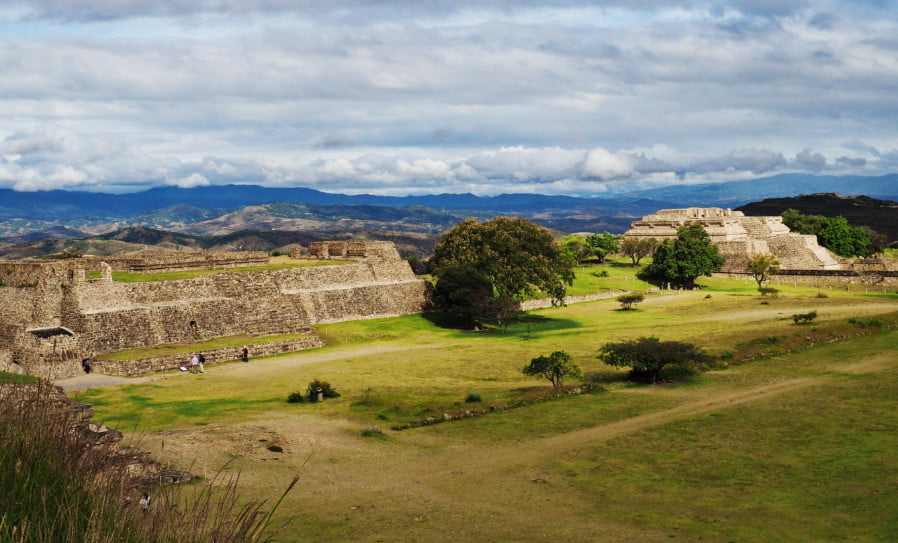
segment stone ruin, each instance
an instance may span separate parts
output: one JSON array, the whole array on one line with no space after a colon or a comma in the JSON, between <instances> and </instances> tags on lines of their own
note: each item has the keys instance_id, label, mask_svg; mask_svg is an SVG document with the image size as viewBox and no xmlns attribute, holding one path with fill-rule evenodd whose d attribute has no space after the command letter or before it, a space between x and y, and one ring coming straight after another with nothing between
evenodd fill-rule
<instances>
[{"instance_id":1,"label":"stone ruin","mask_svg":"<svg viewBox=\"0 0 898 543\"><path fill-rule=\"evenodd\" d=\"M679 227L699 224L703 227L726 260L721 273L745 273L748 259L755 254L772 253L780 260L780 267L784 272L792 270L844 270L848 263L817 243L816 236L792 233L779 216L747 217L741 212L728 209L689 207L691 208L661 210L632 223L630 229L624 233L624 237L637 238L676 239Z\"/></svg>"},{"instance_id":2,"label":"stone ruin","mask_svg":"<svg viewBox=\"0 0 898 543\"><path fill-rule=\"evenodd\" d=\"M80 361L107 353L161 344L193 343L220 337L246 333L260 339L252 355L272 354L323 345L311 327L316 324L421 313L429 300L429 283L416 277L391 242L321 242L309 247L314 259L350 261L332 265L297 267L286 269L209 274L190 279L141 282L120 282L112 280L112 270L140 272L222 268L268 263L266 253L168 253L149 256L0 262L0 369L6 367L53 380L81 373ZM184 364L183 356L131 361L94 361L95 372L128 375L174 369ZM208 362L232 360L236 351L204 352ZM266 343L264 336L303 333L295 340Z\"/></svg>"}]
</instances>

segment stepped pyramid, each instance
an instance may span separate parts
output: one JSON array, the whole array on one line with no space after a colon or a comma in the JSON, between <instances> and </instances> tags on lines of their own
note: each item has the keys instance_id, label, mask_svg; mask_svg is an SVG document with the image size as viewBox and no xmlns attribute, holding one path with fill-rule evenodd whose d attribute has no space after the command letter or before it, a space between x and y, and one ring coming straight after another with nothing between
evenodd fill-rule
<instances>
[{"instance_id":1,"label":"stepped pyramid","mask_svg":"<svg viewBox=\"0 0 898 543\"><path fill-rule=\"evenodd\" d=\"M691 208L661 210L631 223L631 228L624 233L624 237L637 238L676 239L679 227L701 224L726 259L722 272L740 273L745 272L747 260L754 254L772 253L780 260L782 270L839 270L845 267L837 256L817 243L816 236L796 234L790 231L779 216L747 217L741 212L729 209L689 207Z\"/></svg>"}]
</instances>

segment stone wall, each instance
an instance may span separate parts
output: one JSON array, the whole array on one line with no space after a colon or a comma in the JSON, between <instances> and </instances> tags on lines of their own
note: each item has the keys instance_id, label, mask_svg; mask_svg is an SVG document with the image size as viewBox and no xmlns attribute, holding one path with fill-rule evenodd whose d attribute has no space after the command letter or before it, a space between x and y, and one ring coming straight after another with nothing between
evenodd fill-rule
<instances>
[{"instance_id":1,"label":"stone wall","mask_svg":"<svg viewBox=\"0 0 898 543\"><path fill-rule=\"evenodd\" d=\"M0 287L5 302L0 305L0 336L12 359L30 372L77 374L81 359L115 351L160 344L189 343L243 333L259 336L290 333L308 333L314 323L385 317L421 312L429 300L429 284L415 277L408 263L401 259L391 242L339 243L333 249L343 258L352 252L354 264L212 274L185 280L125 283L113 282L108 272L98 279L87 280L87 272L95 267L102 270L105 264L87 259L21 264L9 276L36 279L33 287ZM42 338L34 330L42 330Z\"/></svg>"},{"instance_id":2,"label":"stone wall","mask_svg":"<svg viewBox=\"0 0 898 543\"><path fill-rule=\"evenodd\" d=\"M189 367L189 363L192 353L188 354L170 355L131 360L95 360L93 366L95 371L105 374L130 376L162 371L176 370L182 367ZM307 336L288 340L256 343L250 346L250 359L292 352L323 347L325 342L314 333ZM241 358L241 349L237 347L226 348L202 351L207 366L236 361Z\"/></svg>"},{"instance_id":3,"label":"stone wall","mask_svg":"<svg viewBox=\"0 0 898 543\"><path fill-rule=\"evenodd\" d=\"M264 266L268 263L268 254L263 251L244 251L240 252L210 251L178 251L180 252L147 253L136 256L132 255L109 257L91 257L105 262L111 266L113 270L140 273L147 273L215 269L223 269L237 267Z\"/></svg>"}]
</instances>

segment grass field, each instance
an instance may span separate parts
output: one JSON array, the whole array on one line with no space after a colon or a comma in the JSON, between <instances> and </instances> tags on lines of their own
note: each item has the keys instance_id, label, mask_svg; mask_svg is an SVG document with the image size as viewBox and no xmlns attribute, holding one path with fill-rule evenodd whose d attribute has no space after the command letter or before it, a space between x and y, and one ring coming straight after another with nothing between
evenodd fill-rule
<instances>
[{"instance_id":1,"label":"grass field","mask_svg":"<svg viewBox=\"0 0 898 543\"><path fill-rule=\"evenodd\" d=\"M650 296L633 311L622 311L614 299L533 312L503 334L440 329L423 315L318 326L329 345L322 349L208 368L205 375L173 375L155 381L76 393L79 399L94 404L97 419L117 427L158 458L202 475L214 473L229 461L228 470L239 470L245 498L275 500L297 471L302 480L277 511L285 525L280 541L893 541L898 528L898 332L865 322L895 322L898 303L894 294L808 288L782 285L780 298L759 297L752 282L706 278L703 291ZM645 335L695 342L716 354L730 352L729 365L655 386L632 385L622 371L604 366L595 356L602 343ZM522 376L520 370L532 357L565 349L600 388L590 394L572 395L474 417L399 431L391 428L410 421L525 399L545 390L548 382ZM313 378L328 381L342 396L315 404L285 402L289 392L303 391ZM609 278L591 275L582 292L639 284L627 266L609 266ZM796 326L790 315L813 310L820 316L812 325ZM472 391L482 396L478 405L464 402Z\"/></svg>"}]
</instances>

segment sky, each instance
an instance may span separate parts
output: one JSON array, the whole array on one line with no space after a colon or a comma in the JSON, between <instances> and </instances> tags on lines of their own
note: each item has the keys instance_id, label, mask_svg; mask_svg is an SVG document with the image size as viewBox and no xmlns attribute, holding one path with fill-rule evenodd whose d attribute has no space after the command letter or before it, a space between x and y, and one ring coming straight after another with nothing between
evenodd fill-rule
<instances>
[{"instance_id":1,"label":"sky","mask_svg":"<svg viewBox=\"0 0 898 543\"><path fill-rule=\"evenodd\" d=\"M161 185L192 186L231 184L301 187L348 194L505 193L604 195L665 185L734 181L794 172L828 175L881 175L898 171L898 3L891 1L711 0L707 1L623 0L591 1L446 0L377 2L357 0L2 0L0 14L0 187L26 191L55 189L130 192Z\"/></svg>"}]
</instances>

